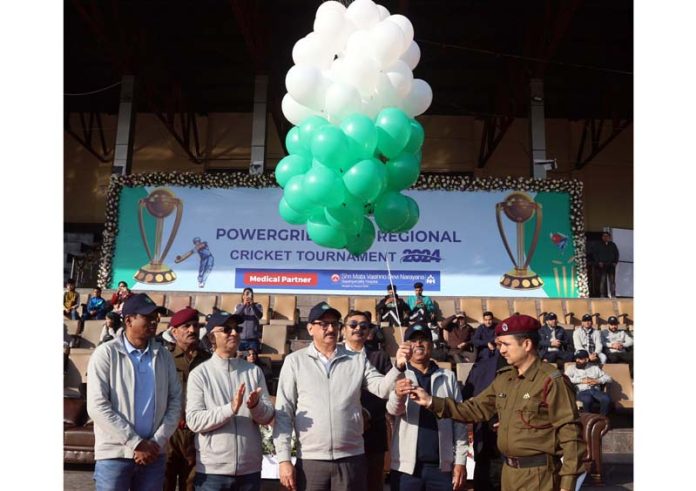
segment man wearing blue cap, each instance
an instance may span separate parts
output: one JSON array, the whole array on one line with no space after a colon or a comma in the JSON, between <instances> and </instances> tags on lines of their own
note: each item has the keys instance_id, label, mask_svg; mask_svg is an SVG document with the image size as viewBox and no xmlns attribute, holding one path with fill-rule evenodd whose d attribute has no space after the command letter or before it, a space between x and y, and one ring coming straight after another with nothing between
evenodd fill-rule
<instances>
[{"instance_id":1,"label":"man wearing blue cap","mask_svg":"<svg viewBox=\"0 0 696 491\"><path fill-rule=\"evenodd\" d=\"M497 414L499 421L497 444L504 461L501 486L504 491L518 491L532 489L542 491L570 491L575 489L577 477L584 472L582 458L585 454L585 444L582 438L582 430L572 385L555 366L540 361L537 350L540 324L535 318L525 315L514 315L495 326L496 345L509 366L500 369L490 386L477 396L460 403L451 398L432 396L419 387L411 390L410 396L416 403L429 409L440 418L450 418L466 422L487 421Z\"/></svg>"},{"instance_id":2,"label":"man wearing blue cap","mask_svg":"<svg viewBox=\"0 0 696 491\"><path fill-rule=\"evenodd\" d=\"M176 429L181 415L182 397L181 387L172 354L153 339L158 321L157 306L146 294L140 293L129 298L124 302L122 310L124 330L111 341L98 346L91 357L88 365L87 410L94 423L96 462L94 476L97 491L160 491L163 486L167 445L169 439Z\"/></svg>"},{"instance_id":3,"label":"man wearing blue cap","mask_svg":"<svg viewBox=\"0 0 696 491\"><path fill-rule=\"evenodd\" d=\"M468 437L466 424L448 419L438 419L431 411L423 410L407 397L413 387L422 387L428 394L452 398L459 403L463 400L454 372L441 368L432 360L433 340L431 331L426 325L416 324L407 329L404 339L411 344L412 354L405 372L406 377L397 382L395 390L390 395L386 410L395 417L391 450L391 490L418 491L425 489L459 489L466 483L466 457L468 450Z\"/></svg>"}]
</instances>

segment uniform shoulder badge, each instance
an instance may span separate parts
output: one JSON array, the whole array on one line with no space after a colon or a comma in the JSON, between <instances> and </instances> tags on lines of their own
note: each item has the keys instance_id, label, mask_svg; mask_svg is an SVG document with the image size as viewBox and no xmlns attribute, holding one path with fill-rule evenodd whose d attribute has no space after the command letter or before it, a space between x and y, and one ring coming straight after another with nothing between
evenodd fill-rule
<instances>
[{"instance_id":1,"label":"uniform shoulder badge","mask_svg":"<svg viewBox=\"0 0 696 491\"><path fill-rule=\"evenodd\" d=\"M522 398L525 399L530 399L530 397L531 397L529 393L525 393Z\"/></svg>"}]
</instances>

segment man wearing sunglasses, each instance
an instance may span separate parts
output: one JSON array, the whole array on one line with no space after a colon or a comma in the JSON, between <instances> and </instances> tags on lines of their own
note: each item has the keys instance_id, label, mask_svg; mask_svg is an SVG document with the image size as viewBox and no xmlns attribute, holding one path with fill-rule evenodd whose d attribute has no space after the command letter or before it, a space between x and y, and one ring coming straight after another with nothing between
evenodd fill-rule
<instances>
[{"instance_id":1,"label":"man wearing sunglasses","mask_svg":"<svg viewBox=\"0 0 696 491\"><path fill-rule=\"evenodd\" d=\"M276 400L276 418L274 430L274 440L279 466L280 483L290 490L321 489L335 491L366 489L366 461L364 453L362 406L360 400L362 388L386 400L410 357L409 345L401 344L396 355L396 366L382 376L362 352L355 352L337 344L341 323L341 313L322 301L311 309L308 316L307 328L313 341L310 345L287 356L281 370ZM297 435L297 459L296 468L291 461L291 437L293 429Z\"/></svg>"},{"instance_id":2,"label":"man wearing sunglasses","mask_svg":"<svg viewBox=\"0 0 696 491\"><path fill-rule=\"evenodd\" d=\"M367 491L382 491L384 486L384 455L388 448L387 444L386 401L362 388L361 395L361 403L363 410L363 415L366 419L366 428L363 435L367 465ZM369 361L381 374L386 375L392 367L392 363L386 351L369 348L366 343L372 328L369 315L362 311L350 310L345 318L342 332L345 349L358 353L363 352Z\"/></svg>"},{"instance_id":3,"label":"man wearing sunglasses","mask_svg":"<svg viewBox=\"0 0 696 491\"><path fill-rule=\"evenodd\" d=\"M257 491L261 488L262 440L258 425L268 425L273 418L274 410L269 398L264 376L259 367L237 357L243 318L239 315L218 311L211 315L205 327L209 340L214 348L211 358L197 367L189 376L187 391L186 424L196 435L196 475L194 480L195 490L214 491L233 489ZM245 394L249 394L244 405Z\"/></svg>"},{"instance_id":4,"label":"man wearing sunglasses","mask_svg":"<svg viewBox=\"0 0 696 491\"><path fill-rule=\"evenodd\" d=\"M122 310L124 328L112 341L97 346L88 364L87 410L94 423L96 462L94 476L96 490L133 491L161 490L163 486L167 442L176 429L181 415L182 393L172 354L154 340L158 319L158 306L144 292L125 299Z\"/></svg>"}]
</instances>

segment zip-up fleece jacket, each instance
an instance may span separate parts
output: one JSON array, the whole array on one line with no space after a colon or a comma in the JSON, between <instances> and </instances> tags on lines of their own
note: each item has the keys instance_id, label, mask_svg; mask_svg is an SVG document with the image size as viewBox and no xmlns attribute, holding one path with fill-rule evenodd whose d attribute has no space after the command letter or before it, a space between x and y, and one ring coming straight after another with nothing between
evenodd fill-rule
<instances>
[{"instance_id":1,"label":"zip-up fleece jacket","mask_svg":"<svg viewBox=\"0 0 696 491\"><path fill-rule=\"evenodd\" d=\"M190 373L187 386L186 424L195 433L196 463L196 471L205 474L244 475L262 471L262 439L258 425L270 423L275 412L270 401L263 373L259 367L237 358L223 358L214 353L211 358L200 365ZM236 416L232 412L231 402L242 382L246 387L242 403ZM249 394L258 387L262 389L258 404L250 410L246 405Z\"/></svg>"},{"instance_id":2,"label":"zip-up fleece jacket","mask_svg":"<svg viewBox=\"0 0 696 491\"><path fill-rule=\"evenodd\" d=\"M114 339L97 347L91 357L88 365L87 412L94 422L95 444L95 459L134 458L134 450L143 439L134 430L135 412L134 407L135 387L134 368L123 342L124 333L121 329ZM182 392L174 361L170 352L152 338L148 344L152 354L152 362L155 378L155 402L154 433L150 439L159 445L161 454L166 453L166 447L169 439L176 429L181 414Z\"/></svg>"},{"instance_id":3,"label":"zip-up fleece jacket","mask_svg":"<svg viewBox=\"0 0 696 491\"><path fill-rule=\"evenodd\" d=\"M389 396L386 408L388 413L396 416L394 426L391 449L391 468L400 472L413 475L416 464L417 446L419 423L420 406L414 403L405 396L399 398L393 390ZM454 464L466 465L466 458L469 446L466 424L448 419L438 419L439 453L440 458L439 469L443 472L451 472ZM431 375L431 394L435 396L452 398L458 402L462 402L462 396L454 373L450 370L439 369ZM416 375L412 370L406 369L405 375L417 388L418 384Z\"/></svg>"},{"instance_id":4,"label":"zip-up fleece jacket","mask_svg":"<svg viewBox=\"0 0 696 491\"><path fill-rule=\"evenodd\" d=\"M361 406L361 388L365 389L383 399L387 399L401 373L395 366L385 375L380 374L367 359L364 351L359 353L350 351L338 344L336 355L332 358L328 374L313 343L307 347L292 353L286 357L281 370L276 398L276 419L274 429L274 442L278 462L289 461L291 456L291 433L294 428L298 439L297 452L298 458L317 460L332 460L364 454L363 421Z\"/></svg>"}]
</instances>

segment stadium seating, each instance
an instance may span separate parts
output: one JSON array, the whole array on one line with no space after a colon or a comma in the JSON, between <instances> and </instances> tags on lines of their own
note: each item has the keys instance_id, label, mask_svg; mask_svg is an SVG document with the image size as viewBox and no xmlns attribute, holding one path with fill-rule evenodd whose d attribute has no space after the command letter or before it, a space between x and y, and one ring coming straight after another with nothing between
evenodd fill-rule
<instances>
[{"instance_id":1,"label":"stadium seating","mask_svg":"<svg viewBox=\"0 0 696 491\"><path fill-rule=\"evenodd\" d=\"M476 325L481 323L482 319L483 308L481 298L477 297L461 297L459 300L460 308L460 312L465 313L467 322Z\"/></svg>"},{"instance_id":2,"label":"stadium seating","mask_svg":"<svg viewBox=\"0 0 696 491\"><path fill-rule=\"evenodd\" d=\"M98 346L102 328L105 322L104 320L86 320L84 324L82 331L79 337L79 341L78 348L88 348L92 349Z\"/></svg>"},{"instance_id":3,"label":"stadium seating","mask_svg":"<svg viewBox=\"0 0 696 491\"><path fill-rule=\"evenodd\" d=\"M354 309L365 312L366 311L371 313L372 319L372 323L379 325L380 324L379 319L377 315L376 308L376 301L374 297L355 296L354 301Z\"/></svg>"},{"instance_id":4,"label":"stadium seating","mask_svg":"<svg viewBox=\"0 0 696 491\"><path fill-rule=\"evenodd\" d=\"M540 301L540 316L550 312L556 313L559 324L564 324L565 320L563 306L561 299L555 299L542 298ZM543 317L539 319L543 324Z\"/></svg>"},{"instance_id":5,"label":"stadium seating","mask_svg":"<svg viewBox=\"0 0 696 491\"><path fill-rule=\"evenodd\" d=\"M331 296L327 298L327 303L332 307L339 311L341 314L342 320L346 316L350 309L350 296Z\"/></svg>"},{"instance_id":6,"label":"stadium seating","mask_svg":"<svg viewBox=\"0 0 696 491\"><path fill-rule=\"evenodd\" d=\"M592 314L594 317L594 322L598 327L606 329L608 322L608 317L612 316L616 316L613 300L609 299L592 299L591 302Z\"/></svg>"},{"instance_id":7,"label":"stadium seating","mask_svg":"<svg viewBox=\"0 0 696 491\"><path fill-rule=\"evenodd\" d=\"M463 384L465 383L474 364L475 363L456 363L456 376L457 380Z\"/></svg>"},{"instance_id":8,"label":"stadium seating","mask_svg":"<svg viewBox=\"0 0 696 491\"><path fill-rule=\"evenodd\" d=\"M218 309L229 312L233 312L237 304L241 302L241 298L240 294L235 293L231 294L221 294L218 303ZM256 301L258 302L258 298ZM255 297L256 300L256 294Z\"/></svg>"},{"instance_id":9,"label":"stadium seating","mask_svg":"<svg viewBox=\"0 0 696 491\"><path fill-rule=\"evenodd\" d=\"M570 325L576 327L581 325L581 317L585 314L590 312L589 304L586 299L566 299L566 311L564 324Z\"/></svg>"},{"instance_id":10,"label":"stadium seating","mask_svg":"<svg viewBox=\"0 0 696 491\"><path fill-rule=\"evenodd\" d=\"M385 337L385 345L384 350L388 353L390 357L394 357L398 349L399 344L404 341L404 335L407 327L390 326L386 325L382 327Z\"/></svg>"},{"instance_id":11,"label":"stadium seating","mask_svg":"<svg viewBox=\"0 0 696 491\"><path fill-rule=\"evenodd\" d=\"M212 313L215 306L216 308L217 296L215 295L195 295L193 303L193 307L201 313L206 315Z\"/></svg>"},{"instance_id":12,"label":"stadium seating","mask_svg":"<svg viewBox=\"0 0 696 491\"><path fill-rule=\"evenodd\" d=\"M487 298L487 310L493 313L494 319L497 323L507 318L511 315L507 298Z\"/></svg>"},{"instance_id":13,"label":"stadium seating","mask_svg":"<svg viewBox=\"0 0 696 491\"><path fill-rule=\"evenodd\" d=\"M443 320L451 316L456 314L455 299L449 298L432 298L439 310Z\"/></svg>"},{"instance_id":14,"label":"stadium seating","mask_svg":"<svg viewBox=\"0 0 696 491\"><path fill-rule=\"evenodd\" d=\"M521 314L530 316L538 320L538 314L536 305L536 301L532 299L514 299L513 304L513 314Z\"/></svg>"},{"instance_id":15,"label":"stadium seating","mask_svg":"<svg viewBox=\"0 0 696 491\"><path fill-rule=\"evenodd\" d=\"M607 391L610 395L617 410L624 409L633 409L633 385L629 370L628 364L618 363L611 364L607 363L602 366L603 371L612 378L612 382L607 384Z\"/></svg>"},{"instance_id":16,"label":"stadium seating","mask_svg":"<svg viewBox=\"0 0 696 491\"><path fill-rule=\"evenodd\" d=\"M166 307L170 314L172 314L189 306L191 306L191 296L187 295L180 295L167 295L166 300Z\"/></svg>"},{"instance_id":17,"label":"stadium seating","mask_svg":"<svg viewBox=\"0 0 696 491\"><path fill-rule=\"evenodd\" d=\"M284 324L271 324L263 327L261 343L261 353L259 353L259 357L264 357L268 358L272 361L282 361L288 352L287 341L287 326Z\"/></svg>"},{"instance_id":18,"label":"stadium seating","mask_svg":"<svg viewBox=\"0 0 696 491\"><path fill-rule=\"evenodd\" d=\"M280 325L285 326L298 324L299 316L297 310L297 297L294 295L274 295L274 304L270 320L270 325Z\"/></svg>"},{"instance_id":19,"label":"stadium seating","mask_svg":"<svg viewBox=\"0 0 696 491\"><path fill-rule=\"evenodd\" d=\"M163 307L165 306L165 295L162 293L151 292L147 292L147 294L153 301L156 305Z\"/></svg>"},{"instance_id":20,"label":"stadium seating","mask_svg":"<svg viewBox=\"0 0 696 491\"><path fill-rule=\"evenodd\" d=\"M631 331L633 330L634 321L633 304L633 299L621 299L618 301L619 315L619 321Z\"/></svg>"}]
</instances>

